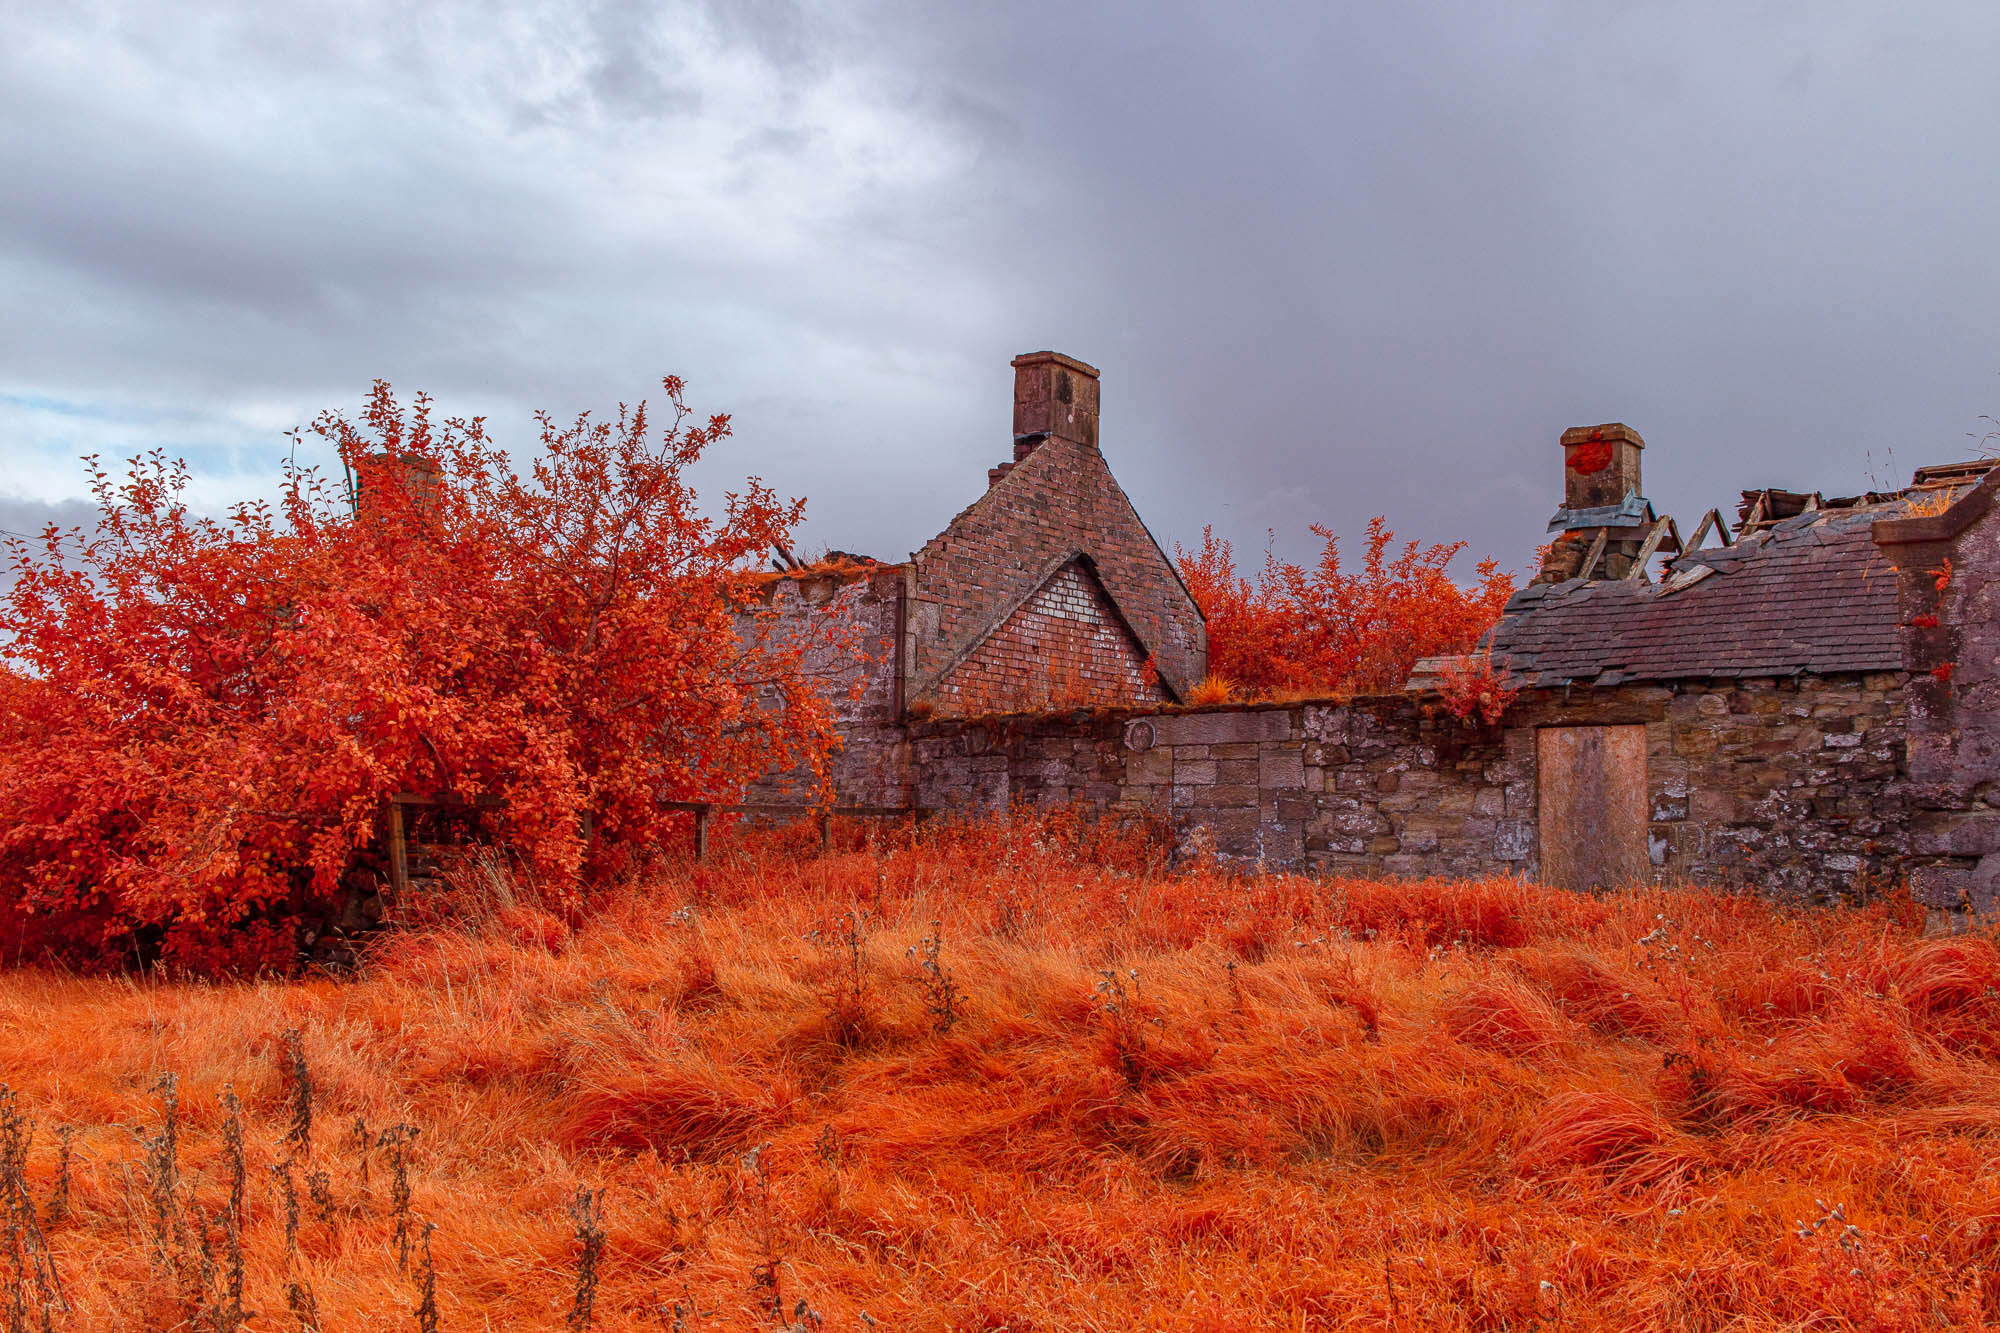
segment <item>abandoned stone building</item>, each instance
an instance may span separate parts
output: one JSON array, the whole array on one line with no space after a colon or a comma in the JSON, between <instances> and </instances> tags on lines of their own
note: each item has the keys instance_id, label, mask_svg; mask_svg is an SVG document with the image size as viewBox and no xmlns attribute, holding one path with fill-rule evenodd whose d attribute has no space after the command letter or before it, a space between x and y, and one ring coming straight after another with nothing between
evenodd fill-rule
<instances>
[{"instance_id":1,"label":"abandoned stone building","mask_svg":"<svg viewBox=\"0 0 2000 1333\"><path fill-rule=\"evenodd\" d=\"M1095 367L1046 350L1016 357L1011 456L988 471L986 490L907 562L893 564L842 554L806 567L790 560L766 585L765 613L800 628L832 609L846 622L859 662L845 641L821 663L821 673L841 709L845 747L835 763L842 798L857 804L908 804L913 783L907 726L929 718L1035 713L1113 704L1136 707L1177 704L1206 672L1207 648L1203 618L1170 559L1110 471L1099 445L1099 377Z\"/></svg>"},{"instance_id":2,"label":"abandoned stone building","mask_svg":"<svg viewBox=\"0 0 2000 1333\"><path fill-rule=\"evenodd\" d=\"M1226 859L1324 872L1405 875L1523 874L1574 887L1652 880L1689 881L1825 899L1905 880L1933 907L1992 909L2000 899L2000 475L1983 461L1920 470L1909 489L1842 498L1772 489L1744 492L1733 525L1713 510L1687 539L1644 498L1640 434L1618 423L1563 433L1563 488L1542 570L1514 598L1484 647L1518 693L1498 725L1461 721L1439 706L1433 662L1397 696L1192 709L1181 704L1206 667L1204 622L1173 567L1111 475L1099 446L1099 374L1084 363L1046 351L1015 360L1014 457L991 471L986 492L908 562L792 569L770 586L779 619L837 605L869 653L826 668L844 713L836 779L842 804L948 810L994 808L1012 801L1160 812L1207 833Z\"/></svg>"}]
</instances>

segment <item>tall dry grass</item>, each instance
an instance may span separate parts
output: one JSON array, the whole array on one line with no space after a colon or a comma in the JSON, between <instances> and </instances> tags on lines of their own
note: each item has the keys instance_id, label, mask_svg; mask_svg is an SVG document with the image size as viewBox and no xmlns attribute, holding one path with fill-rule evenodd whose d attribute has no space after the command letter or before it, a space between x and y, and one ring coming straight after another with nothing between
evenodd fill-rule
<instances>
[{"instance_id":1,"label":"tall dry grass","mask_svg":"<svg viewBox=\"0 0 2000 1333\"><path fill-rule=\"evenodd\" d=\"M81 1328L1712 1329L1982 1327L2000 1316L2000 957L1987 937L1924 939L1892 909L1794 911L1697 891L1578 898L1509 881L1384 883L1162 870L1140 844L1053 819L933 832L914 844L814 857L785 835L631 887L567 923L509 896L468 927L391 938L357 980L213 985L16 973L0 978L0 1067L17 1094L0 1118L0 1187L20 1326Z\"/></svg>"}]
</instances>

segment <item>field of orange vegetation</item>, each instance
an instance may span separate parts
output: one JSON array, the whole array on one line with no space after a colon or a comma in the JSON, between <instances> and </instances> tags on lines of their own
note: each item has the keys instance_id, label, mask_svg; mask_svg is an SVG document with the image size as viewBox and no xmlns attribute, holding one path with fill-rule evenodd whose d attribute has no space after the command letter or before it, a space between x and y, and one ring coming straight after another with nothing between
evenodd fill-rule
<instances>
[{"instance_id":1,"label":"field of orange vegetation","mask_svg":"<svg viewBox=\"0 0 2000 1333\"><path fill-rule=\"evenodd\" d=\"M659 873L570 924L491 896L476 925L408 933L384 945L358 980L214 984L0 975L0 1064L16 1095L0 1126L10 1326L71 1328L422 1329L1248 1329L1905 1329L1991 1326L2000 1317L2000 958L1988 936L1924 939L1895 908L1786 911L1703 891L1576 897L1508 881L1380 883L1162 870L1133 842L1059 821L941 830L913 845L812 856L781 840Z\"/></svg>"}]
</instances>

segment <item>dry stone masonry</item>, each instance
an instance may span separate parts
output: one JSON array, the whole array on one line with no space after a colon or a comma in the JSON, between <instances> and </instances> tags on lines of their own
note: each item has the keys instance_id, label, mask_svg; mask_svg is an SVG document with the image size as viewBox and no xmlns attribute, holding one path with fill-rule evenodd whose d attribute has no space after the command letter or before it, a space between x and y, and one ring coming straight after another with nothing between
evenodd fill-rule
<instances>
[{"instance_id":1,"label":"dry stone masonry","mask_svg":"<svg viewBox=\"0 0 2000 1333\"><path fill-rule=\"evenodd\" d=\"M1898 773L1904 730L1895 705L1900 675L1528 692L1502 727L1470 727L1406 697L1178 712L1095 712L922 723L910 728L914 800L929 809L997 810L1013 803L1167 813L1183 828L1205 827L1218 855L1230 862L1364 875L1455 876L1541 872L1535 737L1542 726L1641 726L1645 741L1644 845L1652 878L1820 897L1849 893L1865 880L1883 883L1909 849L1908 784Z\"/></svg>"}]
</instances>

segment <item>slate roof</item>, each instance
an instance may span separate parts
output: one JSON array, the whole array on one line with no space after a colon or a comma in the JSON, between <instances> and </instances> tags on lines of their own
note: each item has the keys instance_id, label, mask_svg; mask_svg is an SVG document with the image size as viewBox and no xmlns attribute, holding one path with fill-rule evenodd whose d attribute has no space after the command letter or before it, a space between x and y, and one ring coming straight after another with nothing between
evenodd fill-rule
<instances>
[{"instance_id":1,"label":"slate roof","mask_svg":"<svg viewBox=\"0 0 2000 1333\"><path fill-rule=\"evenodd\" d=\"M1766 676L1901 669L1896 576L1873 539L1871 527L1894 506L1868 505L1800 514L1724 547L1692 552L1676 560L1662 583L1575 580L1530 586L1515 595L1492 634L1493 659L1526 686Z\"/></svg>"}]
</instances>

